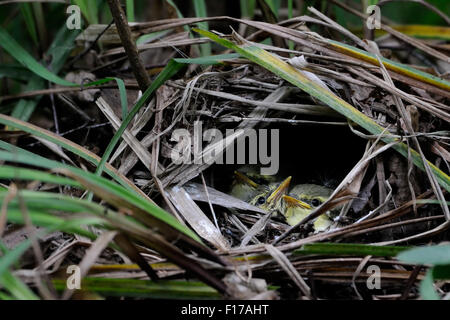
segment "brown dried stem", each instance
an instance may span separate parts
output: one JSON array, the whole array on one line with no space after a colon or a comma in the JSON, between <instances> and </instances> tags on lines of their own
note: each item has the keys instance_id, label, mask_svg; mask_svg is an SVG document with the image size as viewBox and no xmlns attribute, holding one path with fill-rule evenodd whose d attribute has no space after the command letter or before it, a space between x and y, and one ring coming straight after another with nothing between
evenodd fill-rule
<instances>
[{"instance_id":1,"label":"brown dried stem","mask_svg":"<svg viewBox=\"0 0 450 320\"><path fill-rule=\"evenodd\" d=\"M142 92L143 92L149 87L150 83L150 79L139 56L133 37L132 39L131 31L128 24L125 13L121 7L119 0L108 0L108 3L123 46L130 62L131 67L137 81Z\"/></svg>"}]
</instances>

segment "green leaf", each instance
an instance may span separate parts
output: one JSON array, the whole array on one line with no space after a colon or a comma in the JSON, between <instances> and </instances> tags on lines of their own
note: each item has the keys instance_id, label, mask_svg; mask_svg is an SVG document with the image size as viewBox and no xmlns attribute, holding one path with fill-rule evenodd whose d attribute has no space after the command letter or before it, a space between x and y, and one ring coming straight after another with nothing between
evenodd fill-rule
<instances>
[{"instance_id":1,"label":"green leaf","mask_svg":"<svg viewBox=\"0 0 450 320\"><path fill-rule=\"evenodd\" d=\"M19 62L38 75L43 78L52 82L60 85L71 86L78 85L71 82L65 80L59 77L48 70L40 64L26 51L18 44L14 38L12 38L6 30L0 26L0 46Z\"/></svg>"},{"instance_id":2,"label":"green leaf","mask_svg":"<svg viewBox=\"0 0 450 320\"><path fill-rule=\"evenodd\" d=\"M168 280L162 280L155 282L148 280L128 279L100 278L87 277L82 279L81 288L84 290L98 293L104 296L118 296L163 299L218 299L222 297L216 290L200 282L192 281ZM66 287L66 280L56 278L53 282L57 290L64 290Z\"/></svg>"},{"instance_id":3,"label":"green leaf","mask_svg":"<svg viewBox=\"0 0 450 320\"><path fill-rule=\"evenodd\" d=\"M34 180L44 182L57 184L65 186L70 186L74 187L81 188L81 185L77 182L71 179L40 171L36 170L16 167L5 165L0 166L0 178L3 179L26 180Z\"/></svg>"},{"instance_id":4,"label":"green leaf","mask_svg":"<svg viewBox=\"0 0 450 320\"><path fill-rule=\"evenodd\" d=\"M57 74L60 72L71 52L75 46L75 40L81 31L79 30L69 30L64 24L59 30L55 36L51 44L46 53L46 55L52 58L48 68L54 73Z\"/></svg>"},{"instance_id":5,"label":"green leaf","mask_svg":"<svg viewBox=\"0 0 450 320\"><path fill-rule=\"evenodd\" d=\"M207 17L207 12L205 0L193 0L195 13L197 17ZM200 46L201 52L203 56L206 56L211 55L211 43L206 43L201 45ZM209 26L207 22L199 22L198 25L199 28L204 30L208 30Z\"/></svg>"},{"instance_id":6,"label":"green leaf","mask_svg":"<svg viewBox=\"0 0 450 320\"><path fill-rule=\"evenodd\" d=\"M241 18L247 18L251 19L254 17L255 3L256 0L240 0Z\"/></svg>"},{"instance_id":7,"label":"green leaf","mask_svg":"<svg viewBox=\"0 0 450 320\"><path fill-rule=\"evenodd\" d=\"M105 165L116 145L125 130L128 126L131 121L134 117L144 105L147 100L165 81L169 79L179 71L183 66L183 64L178 63L172 60L171 59L164 69L160 72L155 80L151 84L148 89L144 92L142 96L138 101L133 108L127 115L123 120L121 125L114 135L107 147L97 168L96 173L97 175L101 175Z\"/></svg>"},{"instance_id":8,"label":"green leaf","mask_svg":"<svg viewBox=\"0 0 450 320\"><path fill-rule=\"evenodd\" d=\"M107 147L97 168L96 174L101 175L105 165L120 138L127 127L134 117L145 104L148 98L167 80L176 74L186 64L190 64L194 63L201 64L213 64L220 63L221 60L235 58L235 56L225 55L220 55L216 56L212 56L193 59L171 59L164 69L161 71L132 109L123 120L121 125L114 135Z\"/></svg>"},{"instance_id":9,"label":"green leaf","mask_svg":"<svg viewBox=\"0 0 450 320\"><path fill-rule=\"evenodd\" d=\"M4 115L0 114L0 123L13 128L24 131L52 142L77 155L89 162L97 166L100 161L99 159L79 146L63 138L59 137L48 131L35 126ZM15 153L27 155L36 159L35 166L39 166L48 169L60 167L61 163L55 161L51 161L45 158L13 145L0 140L0 148ZM110 166L105 169L106 173L119 183L130 190L134 190L123 179L117 172L112 170Z\"/></svg>"},{"instance_id":10,"label":"green leaf","mask_svg":"<svg viewBox=\"0 0 450 320\"><path fill-rule=\"evenodd\" d=\"M123 80L119 78L114 78L118 86L121 103L122 117L122 119L125 119L128 112L128 106L127 95L125 85Z\"/></svg>"},{"instance_id":11,"label":"green leaf","mask_svg":"<svg viewBox=\"0 0 450 320\"><path fill-rule=\"evenodd\" d=\"M13 275L10 271L5 271L0 277L0 282L5 289L10 292L14 300L39 300L39 298L18 278ZM2 299L6 298L6 296L0 298Z\"/></svg>"},{"instance_id":12,"label":"green leaf","mask_svg":"<svg viewBox=\"0 0 450 320\"><path fill-rule=\"evenodd\" d=\"M236 59L240 57L240 55L236 53L232 53L228 54L223 54L207 56L204 56L196 58L178 58L174 59L174 61L179 63L186 64L192 64L209 65L220 64L224 61Z\"/></svg>"},{"instance_id":13,"label":"green leaf","mask_svg":"<svg viewBox=\"0 0 450 320\"><path fill-rule=\"evenodd\" d=\"M335 243L316 243L312 244L308 244L304 245L299 249L294 251L294 254L299 254L303 255L308 254L315 254L338 255L360 255L364 256L369 255L375 256L390 257L395 256L399 253L408 249L410 247L394 246L380 246L361 244Z\"/></svg>"},{"instance_id":14,"label":"green leaf","mask_svg":"<svg viewBox=\"0 0 450 320\"><path fill-rule=\"evenodd\" d=\"M31 116L42 96L37 96L30 99L20 99L18 103L15 106L11 114L11 116L25 121L29 119ZM45 83L43 79L39 77L34 74L32 74L26 87L25 92L29 91L40 90L45 87Z\"/></svg>"},{"instance_id":15,"label":"green leaf","mask_svg":"<svg viewBox=\"0 0 450 320\"><path fill-rule=\"evenodd\" d=\"M136 45L138 45L146 43L151 42L164 36L170 33L172 31L170 30L162 30L164 31L159 31L147 34L145 34L136 39Z\"/></svg>"},{"instance_id":16,"label":"green leaf","mask_svg":"<svg viewBox=\"0 0 450 320\"><path fill-rule=\"evenodd\" d=\"M10 152L0 151L0 160L21 163L34 166L38 166L49 169L54 169L59 168L66 169L74 175L89 184L90 188L95 188L105 194L113 196L117 199L125 201L142 210L190 237L200 242L202 242L192 230L185 226L180 224L176 218L156 205L137 194L109 180L89 172L84 171L80 169L41 157L41 158L22 152Z\"/></svg>"},{"instance_id":17,"label":"green leaf","mask_svg":"<svg viewBox=\"0 0 450 320\"><path fill-rule=\"evenodd\" d=\"M38 46L38 38L36 28L35 21L30 3L23 3L19 5L28 31L35 45Z\"/></svg>"},{"instance_id":18,"label":"green leaf","mask_svg":"<svg viewBox=\"0 0 450 320\"><path fill-rule=\"evenodd\" d=\"M433 278L437 280L449 280L450 278L450 264L446 265L438 265L433 267Z\"/></svg>"},{"instance_id":19,"label":"green leaf","mask_svg":"<svg viewBox=\"0 0 450 320\"><path fill-rule=\"evenodd\" d=\"M9 78L19 80L26 81L30 79L30 78L33 74L28 71L29 70L23 67L24 66L8 65L4 64L0 66L0 79L6 77L4 78Z\"/></svg>"},{"instance_id":20,"label":"green leaf","mask_svg":"<svg viewBox=\"0 0 450 320\"><path fill-rule=\"evenodd\" d=\"M60 71L74 46L74 41L79 32L78 30L70 30L64 25L58 32L46 53L46 56L52 57L49 67L56 75ZM16 105L11 115L16 118L26 121L29 119L35 109L41 98L41 95L30 99L21 99ZM45 81L36 74L28 74L31 73L27 70L24 74L29 76L26 80L29 80L25 90L26 91L40 90L45 88Z\"/></svg>"},{"instance_id":21,"label":"green leaf","mask_svg":"<svg viewBox=\"0 0 450 320\"><path fill-rule=\"evenodd\" d=\"M381 60L387 69L394 71L412 78L435 86L445 90L450 90L450 82L441 78L428 73L398 62L382 57L381 56ZM379 64L377 57L373 54L350 45L339 42L333 40L327 39L328 43L340 52L341 52L378 66Z\"/></svg>"},{"instance_id":22,"label":"green leaf","mask_svg":"<svg viewBox=\"0 0 450 320\"><path fill-rule=\"evenodd\" d=\"M434 288L433 280L433 271L431 268L426 274L420 285L420 292L422 299L427 300L438 300L440 299L438 294L437 293Z\"/></svg>"},{"instance_id":23,"label":"green leaf","mask_svg":"<svg viewBox=\"0 0 450 320\"><path fill-rule=\"evenodd\" d=\"M98 24L98 5L97 1L87 0L74 0L74 3L80 7L80 10L90 25L91 24Z\"/></svg>"},{"instance_id":24,"label":"green leaf","mask_svg":"<svg viewBox=\"0 0 450 320\"><path fill-rule=\"evenodd\" d=\"M134 22L135 20L134 2L134 0L126 0L126 8L127 18L128 22Z\"/></svg>"},{"instance_id":25,"label":"green leaf","mask_svg":"<svg viewBox=\"0 0 450 320\"><path fill-rule=\"evenodd\" d=\"M22 255L31 245L31 241L32 240L28 239L24 241L23 241L19 244L12 250L6 251L8 252L3 253L3 255L0 259L0 279L5 271L9 270L9 268L19 260Z\"/></svg>"},{"instance_id":26,"label":"green leaf","mask_svg":"<svg viewBox=\"0 0 450 320\"><path fill-rule=\"evenodd\" d=\"M450 245L435 245L437 246L420 247L414 248L404 252L400 253L397 257L398 259L406 262L418 264L437 265L445 265L450 264Z\"/></svg>"},{"instance_id":27,"label":"green leaf","mask_svg":"<svg viewBox=\"0 0 450 320\"><path fill-rule=\"evenodd\" d=\"M276 17L278 18L278 16L279 2L275 0L264 0L271 10Z\"/></svg>"}]
</instances>

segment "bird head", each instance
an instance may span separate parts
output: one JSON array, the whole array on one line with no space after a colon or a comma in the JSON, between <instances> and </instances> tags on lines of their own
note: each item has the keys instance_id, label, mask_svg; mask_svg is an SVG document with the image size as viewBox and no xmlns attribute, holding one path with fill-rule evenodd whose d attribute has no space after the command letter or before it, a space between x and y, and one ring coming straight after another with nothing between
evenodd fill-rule
<instances>
[{"instance_id":1,"label":"bird head","mask_svg":"<svg viewBox=\"0 0 450 320\"><path fill-rule=\"evenodd\" d=\"M292 226L295 225L301 221L311 213L324 202L329 198L333 191L333 190L320 185L310 184L302 184L294 186L288 195L283 196L282 212L285 217L288 224ZM326 230L331 224L332 222L325 213L317 218L314 223L314 230L318 232Z\"/></svg>"},{"instance_id":2,"label":"bird head","mask_svg":"<svg viewBox=\"0 0 450 320\"><path fill-rule=\"evenodd\" d=\"M249 202L256 197L256 196L266 192L269 188L269 185L274 184L281 179L276 176L264 175L260 174L258 167L254 166L247 165L242 167L241 167L236 171L234 171L234 178L230 194L235 197L244 201Z\"/></svg>"},{"instance_id":3,"label":"bird head","mask_svg":"<svg viewBox=\"0 0 450 320\"><path fill-rule=\"evenodd\" d=\"M269 211L280 210L282 197L287 193L291 179L290 176L281 182L277 183L270 183L267 185L261 185L257 192L254 196L249 202L251 204L259 207L265 210Z\"/></svg>"}]
</instances>

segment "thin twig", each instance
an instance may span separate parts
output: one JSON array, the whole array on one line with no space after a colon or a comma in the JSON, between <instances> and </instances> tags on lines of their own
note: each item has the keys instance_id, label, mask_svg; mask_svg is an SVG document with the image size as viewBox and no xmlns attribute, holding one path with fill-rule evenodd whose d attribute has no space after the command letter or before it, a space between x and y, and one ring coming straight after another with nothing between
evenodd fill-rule
<instances>
[{"instance_id":1,"label":"thin twig","mask_svg":"<svg viewBox=\"0 0 450 320\"><path fill-rule=\"evenodd\" d=\"M141 90L143 93L150 85L150 79L139 56L138 52L127 21L126 16L120 4L120 0L108 0L108 4L120 37L124 48L130 62L133 72Z\"/></svg>"}]
</instances>

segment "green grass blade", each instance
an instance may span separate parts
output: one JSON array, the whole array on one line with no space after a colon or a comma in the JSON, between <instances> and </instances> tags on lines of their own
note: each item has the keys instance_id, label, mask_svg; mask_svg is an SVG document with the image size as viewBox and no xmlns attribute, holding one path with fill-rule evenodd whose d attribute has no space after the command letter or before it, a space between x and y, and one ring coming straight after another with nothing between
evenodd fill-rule
<instances>
[{"instance_id":1,"label":"green grass blade","mask_svg":"<svg viewBox=\"0 0 450 320\"><path fill-rule=\"evenodd\" d=\"M94 234L80 227L80 226L85 225L101 226L104 221L102 219L95 217L74 218L69 220L56 216L43 210L34 210L29 208L28 211L33 225L44 227L50 230L57 230L68 233L81 235L91 239L97 238ZM8 209L8 222L24 225L23 212L16 206L11 205Z\"/></svg>"},{"instance_id":2,"label":"green grass blade","mask_svg":"<svg viewBox=\"0 0 450 320\"><path fill-rule=\"evenodd\" d=\"M37 29L39 36L40 46L44 48L48 45L48 37L44 14L43 11L42 3L38 2L33 2L32 5L34 15Z\"/></svg>"},{"instance_id":3,"label":"green grass blade","mask_svg":"<svg viewBox=\"0 0 450 320\"><path fill-rule=\"evenodd\" d=\"M125 201L155 217L157 219L167 224L190 237L200 242L201 241L195 233L185 226L180 224L177 219L167 212L159 207L133 192L111 181L93 174L74 167L43 158L36 157L29 154L23 153L0 151L0 160L21 163L34 166L39 166L48 169L55 169L57 168L66 169L76 177L82 180L92 188L99 190L104 194L111 195L118 199Z\"/></svg>"},{"instance_id":4,"label":"green grass blade","mask_svg":"<svg viewBox=\"0 0 450 320\"><path fill-rule=\"evenodd\" d=\"M256 0L240 0L241 18L245 18L252 19L254 16L255 4Z\"/></svg>"},{"instance_id":5,"label":"green grass blade","mask_svg":"<svg viewBox=\"0 0 450 320\"><path fill-rule=\"evenodd\" d=\"M79 86L79 84L73 83L65 80L61 78L54 73L50 71L40 64L9 35L6 30L0 27L0 46L4 48L8 53L20 63L34 73L40 77L56 84L67 86ZM92 86L102 84L114 80L118 81L114 78L105 78L98 80L94 81L84 85L87 86ZM59 67L63 64L64 57L67 57L68 52L64 52L64 54L58 55L59 59L57 61L55 65ZM55 44L52 48L52 52L58 50L59 46Z\"/></svg>"},{"instance_id":6,"label":"green grass blade","mask_svg":"<svg viewBox=\"0 0 450 320\"><path fill-rule=\"evenodd\" d=\"M134 0L126 0L126 8L127 18L128 22L134 22L135 20L135 19Z\"/></svg>"},{"instance_id":7,"label":"green grass blade","mask_svg":"<svg viewBox=\"0 0 450 320\"><path fill-rule=\"evenodd\" d=\"M30 78L33 74L26 69L22 66L12 65L8 65L4 64L0 66L0 79L3 78L9 78L17 80L26 81L30 79Z\"/></svg>"},{"instance_id":8,"label":"green grass blade","mask_svg":"<svg viewBox=\"0 0 450 320\"><path fill-rule=\"evenodd\" d=\"M19 5L25 22L28 32L33 41L36 46L38 46L38 39L35 21L30 3L23 3Z\"/></svg>"},{"instance_id":9,"label":"green grass blade","mask_svg":"<svg viewBox=\"0 0 450 320\"><path fill-rule=\"evenodd\" d=\"M74 0L74 3L80 7L80 10L84 17L85 17L89 24L98 24L98 5L97 1L87 0Z\"/></svg>"},{"instance_id":10,"label":"green grass blade","mask_svg":"<svg viewBox=\"0 0 450 320\"><path fill-rule=\"evenodd\" d=\"M0 277L0 284L11 294L13 299L18 300L39 300L39 297L34 294L21 280L16 277L9 271L5 271ZM4 300L4 297L0 298Z\"/></svg>"},{"instance_id":11,"label":"green grass blade","mask_svg":"<svg viewBox=\"0 0 450 320\"><path fill-rule=\"evenodd\" d=\"M446 265L450 264L450 245L437 245L435 246L421 247L413 248L410 250L400 253L397 257L398 259L406 262L419 264L442 265Z\"/></svg>"},{"instance_id":12,"label":"green grass blade","mask_svg":"<svg viewBox=\"0 0 450 320\"><path fill-rule=\"evenodd\" d=\"M450 82L438 77L403 64L383 57L381 57L381 60L387 69L391 70L412 78L435 86L445 90L450 90ZM378 59L374 55L363 50L357 48L353 46L336 41L328 39L326 40L332 47L338 51L378 66L379 64Z\"/></svg>"},{"instance_id":13,"label":"green grass blade","mask_svg":"<svg viewBox=\"0 0 450 320\"><path fill-rule=\"evenodd\" d=\"M53 40L46 53L46 55L52 57L52 59L48 67L53 73L58 74L61 70L70 54L75 47L75 40L81 31L79 30L69 30L64 24L59 30L56 34Z\"/></svg>"},{"instance_id":14,"label":"green grass blade","mask_svg":"<svg viewBox=\"0 0 450 320\"><path fill-rule=\"evenodd\" d=\"M0 293L0 300L14 300L14 298L13 297L1 292Z\"/></svg>"},{"instance_id":15,"label":"green grass blade","mask_svg":"<svg viewBox=\"0 0 450 320\"><path fill-rule=\"evenodd\" d=\"M147 34L145 34L136 39L136 45L138 45L151 42L157 39L161 38L166 35L170 33L171 30L162 30L164 31L159 31Z\"/></svg>"},{"instance_id":16,"label":"green grass blade","mask_svg":"<svg viewBox=\"0 0 450 320\"><path fill-rule=\"evenodd\" d=\"M121 125L114 135L107 147L97 168L96 172L99 176L102 172L106 163L120 138L130 122L139 111L144 105L147 100L165 81L169 79L179 71L183 66L183 65L172 60L168 64L152 83L135 105L132 109L123 120Z\"/></svg>"},{"instance_id":17,"label":"green grass blade","mask_svg":"<svg viewBox=\"0 0 450 320\"><path fill-rule=\"evenodd\" d=\"M23 241L19 244L12 250L6 251L8 252L3 252L3 254L0 260L0 278L1 278L4 272L8 270L11 266L17 262L23 254L31 245L31 241L32 240L28 239L24 241Z\"/></svg>"},{"instance_id":18,"label":"green grass blade","mask_svg":"<svg viewBox=\"0 0 450 320\"><path fill-rule=\"evenodd\" d=\"M173 60L178 63L187 64L211 65L218 64L222 64L223 62L224 61L236 59L240 57L240 55L235 53L230 53L232 54L222 54L218 55L204 56L196 58L177 58Z\"/></svg>"},{"instance_id":19,"label":"green grass blade","mask_svg":"<svg viewBox=\"0 0 450 320\"><path fill-rule=\"evenodd\" d=\"M273 0L264 0L271 10L275 16L276 17L278 18L278 10L280 5L279 1Z\"/></svg>"},{"instance_id":20,"label":"green grass blade","mask_svg":"<svg viewBox=\"0 0 450 320\"><path fill-rule=\"evenodd\" d=\"M74 47L74 41L79 32L78 30L68 30L66 26L63 26L58 32L46 53L46 56L52 57L49 67L54 73L58 74L65 62ZM26 121L30 118L41 98L41 95L30 99L21 99L14 108L11 114L14 117ZM41 90L45 88L45 81L37 75L31 73L26 69L25 76L28 72L28 78L25 80L29 80L25 91Z\"/></svg>"},{"instance_id":21,"label":"green grass blade","mask_svg":"<svg viewBox=\"0 0 450 320\"><path fill-rule=\"evenodd\" d=\"M195 13L197 17L207 17L207 10L205 0L193 0ZM200 45L202 56L207 56L211 55L211 45L210 43L206 43ZM210 25L206 22L201 22L197 24L199 28L204 30L208 30Z\"/></svg>"},{"instance_id":22,"label":"green grass blade","mask_svg":"<svg viewBox=\"0 0 450 320\"><path fill-rule=\"evenodd\" d=\"M82 290L93 292L106 296L110 296L121 297L119 296L142 298L165 299L218 299L222 297L216 290L200 282L192 281L168 280L163 280L156 282L148 280L129 279L99 278L87 277L82 279L81 286ZM53 282L57 290L64 290L66 287L66 280L56 278Z\"/></svg>"},{"instance_id":23,"label":"green grass blade","mask_svg":"<svg viewBox=\"0 0 450 320\"><path fill-rule=\"evenodd\" d=\"M20 46L14 38L12 38L6 30L0 26L0 46L13 57L23 65L36 74L45 79L57 84L67 86L72 86L77 85L71 82L64 80L48 70L40 64L26 51Z\"/></svg>"},{"instance_id":24,"label":"green grass blade","mask_svg":"<svg viewBox=\"0 0 450 320\"><path fill-rule=\"evenodd\" d=\"M30 99L23 99L19 100L12 111L11 115L16 118L26 121L30 118L42 96L37 96ZM26 87L24 91L31 91L44 89L45 85L45 81L34 74L32 74Z\"/></svg>"},{"instance_id":25,"label":"green grass blade","mask_svg":"<svg viewBox=\"0 0 450 320\"><path fill-rule=\"evenodd\" d=\"M0 123L13 128L27 132L38 137L40 137L54 143L71 152L77 155L96 166L100 163L100 159L94 154L64 138L58 136L53 133L35 126L7 116L0 114ZM49 160L20 148L0 140L0 148L12 152L23 153L35 158L40 161L47 163L43 168L50 169L52 165L57 167L61 164L58 162L48 162ZM108 165L105 169L106 173L123 186L134 191L130 186L118 172Z\"/></svg>"},{"instance_id":26,"label":"green grass blade","mask_svg":"<svg viewBox=\"0 0 450 320\"><path fill-rule=\"evenodd\" d=\"M227 59L232 59L237 56L225 55L219 55L217 56L202 57L193 59L171 59L164 69L159 74L132 109L123 120L121 125L111 140L104 153L96 171L99 176L102 172L106 163L120 138L127 127L134 117L144 105L149 97L167 80L176 74L186 64L190 64L194 63L199 64L215 64Z\"/></svg>"},{"instance_id":27,"label":"green grass blade","mask_svg":"<svg viewBox=\"0 0 450 320\"><path fill-rule=\"evenodd\" d=\"M5 165L0 166L0 178L3 179L25 180L38 181L74 187L77 188L81 188L80 184L74 180L67 178L44 172L36 170L16 167Z\"/></svg>"},{"instance_id":28,"label":"green grass blade","mask_svg":"<svg viewBox=\"0 0 450 320\"><path fill-rule=\"evenodd\" d=\"M392 257L410 248L411 247L393 246L379 246L360 244L334 243L315 243L313 244L308 244L304 245L301 249L294 251L294 254L299 254L303 255L308 254L340 255L351 255L364 256L369 255L383 257Z\"/></svg>"},{"instance_id":29,"label":"green grass blade","mask_svg":"<svg viewBox=\"0 0 450 320\"><path fill-rule=\"evenodd\" d=\"M32 240L28 239L18 244L14 249L10 250L4 250L5 246L0 242L1 249L0 266L0 285L4 287L15 299L28 300L35 300L39 298L24 284L9 271L10 267L17 263L23 254L31 245L31 241Z\"/></svg>"},{"instance_id":30,"label":"green grass blade","mask_svg":"<svg viewBox=\"0 0 450 320\"><path fill-rule=\"evenodd\" d=\"M438 265L433 267L433 278L439 280L449 280L450 278L450 264L446 265Z\"/></svg>"},{"instance_id":31,"label":"green grass blade","mask_svg":"<svg viewBox=\"0 0 450 320\"><path fill-rule=\"evenodd\" d=\"M439 296L436 291L435 292L433 281L434 283L433 274L433 269L430 269L426 274L420 285L420 292L422 299L427 300L440 300Z\"/></svg>"},{"instance_id":32,"label":"green grass blade","mask_svg":"<svg viewBox=\"0 0 450 320\"><path fill-rule=\"evenodd\" d=\"M119 78L114 78L118 86L121 104L122 115L122 119L125 119L128 112L128 106L127 95L125 85L123 80Z\"/></svg>"}]
</instances>

